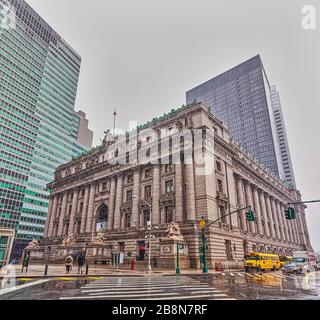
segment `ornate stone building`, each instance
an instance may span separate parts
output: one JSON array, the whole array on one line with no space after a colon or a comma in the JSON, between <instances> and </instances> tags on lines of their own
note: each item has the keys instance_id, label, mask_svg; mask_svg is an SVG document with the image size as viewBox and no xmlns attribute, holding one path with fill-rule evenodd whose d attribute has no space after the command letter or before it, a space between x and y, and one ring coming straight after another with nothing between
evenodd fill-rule
<instances>
[{"instance_id":1,"label":"ornate stone building","mask_svg":"<svg viewBox=\"0 0 320 320\"><path fill-rule=\"evenodd\" d=\"M90 152L56 169L55 179L49 186L51 191L47 221L45 232L41 245L52 258L58 261L71 250L87 249L87 256L91 259L111 258L115 252L123 252L124 262L134 256L139 260L147 260L148 242L145 236L151 208L151 218L152 232L155 238L152 242L152 257L157 256L159 266L174 247L166 246L165 232L167 224L173 221L178 223L183 237L183 253L186 257L186 265L196 268L200 267L199 251L200 241L196 233L199 227L197 223L202 217L209 223L231 211L251 205L257 217L255 222L246 221L245 210L231 215L210 226L206 232L208 248L207 259L210 268L218 260L230 264L241 263L245 253L253 250L290 254L292 250L312 249L308 233L303 205L295 205L297 216L296 220L285 220L285 210L287 203L301 200L299 191L287 188L285 184L273 176L232 140L226 128L202 103L184 106L150 122L137 130L137 149L146 149L145 155L150 156L150 137L145 129L153 129L159 139L156 150L156 160L133 164L128 161L135 148L129 149L124 154L117 146L119 139L108 139L109 131L101 145ZM195 155L202 150L204 145L195 145L195 141L186 148L184 141L179 135L183 130L196 128L212 132L214 169L210 174L200 175L196 173L197 164L194 160ZM119 157L120 153L125 159L125 164L115 164L111 157ZM192 161L184 161L187 148L192 148ZM181 148L172 143L172 136L178 134ZM172 157L175 153L183 161L179 164L172 163ZM72 245L66 246L65 238L74 234ZM168 141L167 148L160 147L160 141ZM165 156L169 161L165 164L161 161Z\"/></svg>"}]
</instances>

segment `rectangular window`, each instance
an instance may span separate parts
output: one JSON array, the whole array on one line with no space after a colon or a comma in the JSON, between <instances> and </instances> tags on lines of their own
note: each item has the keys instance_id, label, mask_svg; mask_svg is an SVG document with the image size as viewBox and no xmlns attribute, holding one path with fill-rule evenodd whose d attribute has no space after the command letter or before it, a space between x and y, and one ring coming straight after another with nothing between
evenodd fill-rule
<instances>
[{"instance_id":1,"label":"rectangular window","mask_svg":"<svg viewBox=\"0 0 320 320\"><path fill-rule=\"evenodd\" d=\"M144 197L147 198L151 198L151 185L147 185L149 186L145 186L144 191Z\"/></svg>"},{"instance_id":2,"label":"rectangular window","mask_svg":"<svg viewBox=\"0 0 320 320\"><path fill-rule=\"evenodd\" d=\"M173 208L171 207L165 207L165 215L166 223L169 223L173 221Z\"/></svg>"},{"instance_id":3,"label":"rectangular window","mask_svg":"<svg viewBox=\"0 0 320 320\"><path fill-rule=\"evenodd\" d=\"M147 178L151 177L151 169L146 169L145 172L145 178Z\"/></svg>"},{"instance_id":4,"label":"rectangular window","mask_svg":"<svg viewBox=\"0 0 320 320\"><path fill-rule=\"evenodd\" d=\"M229 240L225 240L226 256L228 261L229 260L233 260L232 253L231 241Z\"/></svg>"},{"instance_id":5,"label":"rectangular window","mask_svg":"<svg viewBox=\"0 0 320 320\"><path fill-rule=\"evenodd\" d=\"M222 180L218 179L217 178L218 190L218 191L222 193L223 191L223 185Z\"/></svg>"},{"instance_id":6,"label":"rectangular window","mask_svg":"<svg viewBox=\"0 0 320 320\"><path fill-rule=\"evenodd\" d=\"M220 172L222 171L221 167L221 163L218 161L216 161L216 165L217 171L221 171Z\"/></svg>"},{"instance_id":7,"label":"rectangular window","mask_svg":"<svg viewBox=\"0 0 320 320\"><path fill-rule=\"evenodd\" d=\"M127 181L128 183L132 183L133 181L133 174L131 174L127 176Z\"/></svg>"},{"instance_id":8,"label":"rectangular window","mask_svg":"<svg viewBox=\"0 0 320 320\"><path fill-rule=\"evenodd\" d=\"M128 190L127 192L126 199L127 202L131 202L132 200L132 190Z\"/></svg>"},{"instance_id":9,"label":"rectangular window","mask_svg":"<svg viewBox=\"0 0 320 320\"><path fill-rule=\"evenodd\" d=\"M169 180L165 182L165 193L169 193L173 192L173 180Z\"/></svg>"}]
</instances>

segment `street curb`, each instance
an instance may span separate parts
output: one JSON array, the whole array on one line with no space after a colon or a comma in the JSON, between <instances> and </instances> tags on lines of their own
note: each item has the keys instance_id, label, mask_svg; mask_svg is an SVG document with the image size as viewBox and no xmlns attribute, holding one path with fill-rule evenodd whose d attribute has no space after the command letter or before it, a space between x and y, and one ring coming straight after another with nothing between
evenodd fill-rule
<instances>
[{"instance_id":1,"label":"street curb","mask_svg":"<svg viewBox=\"0 0 320 320\"><path fill-rule=\"evenodd\" d=\"M20 274L13 277L17 279L30 278L35 279L42 278L40 279L53 278L51 279L58 278L77 278L102 277L120 277L118 276L125 277L147 277L150 275L146 272L142 274L140 273L123 273L122 274L120 270L119 273L114 273L92 274L60 274L46 275L40 274L36 275ZM169 273L170 272L155 272L151 274L152 277L159 276L201 276L216 275L220 275L227 272L240 272L244 271L240 269L238 270L231 270L219 272L214 272L202 273L201 271L197 272L190 272L177 274L173 272ZM7 278L12 278L12 274L11 276L0 276L0 280Z\"/></svg>"}]
</instances>

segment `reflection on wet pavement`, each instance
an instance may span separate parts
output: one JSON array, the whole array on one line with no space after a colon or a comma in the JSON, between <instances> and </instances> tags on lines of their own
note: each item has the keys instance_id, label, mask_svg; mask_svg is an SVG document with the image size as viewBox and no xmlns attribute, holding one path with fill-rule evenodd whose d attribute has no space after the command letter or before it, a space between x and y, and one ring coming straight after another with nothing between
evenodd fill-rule
<instances>
[{"instance_id":1,"label":"reflection on wet pavement","mask_svg":"<svg viewBox=\"0 0 320 320\"><path fill-rule=\"evenodd\" d=\"M254 299L261 299L265 300L270 299L274 300L285 299L320 299L320 272L315 272L304 275L287 275L280 272L252 273L237 272L235 273L226 273L223 275L205 275L201 277L203 282L209 283L213 287L220 289L225 289L228 294L229 295L237 299L245 299L249 300Z\"/></svg>"},{"instance_id":2,"label":"reflection on wet pavement","mask_svg":"<svg viewBox=\"0 0 320 320\"><path fill-rule=\"evenodd\" d=\"M30 287L26 290L23 289L15 291L11 293L0 295L0 300L43 300L52 299L56 300L62 295L72 296L77 294L82 286L87 284L98 279L102 277L93 277L81 278L81 279L73 277L59 277L44 283ZM20 285L34 281L34 279L20 279L16 281L16 286Z\"/></svg>"},{"instance_id":3,"label":"reflection on wet pavement","mask_svg":"<svg viewBox=\"0 0 320 320\"><path fill-rule=\"evenodd\" d=\"M135 299L134 295L141 296L141 292L134 293L134 291L144 290L143 286L151 292L153 290L155 296L161 296L165 299L166 295L172 295L171 291L174 289L175 294L182 293L185 295L188 290L186 286L196 280L198 284L198 290L206 291L206 294L210 295L210 288L217 292L222 296L244 300L254 300L258 299L269 300L297 299L301 300L308 299L320 299L320 272L314 272L306 275L284 274L280 272L250 273L242 272L225 272L221 274L211 274L188 276L181 275L174 280L175 278L160 276L154 276L149 279L151 281L145 281L148 277L144 277L130 280L126 278L114 277L104 277L100 276L83 278L69 277L64 277L52 278L50 281L8 293L0 294L0 300L40 300L66 298L81 298L87 292L89 296L97 293L91 293L92 288L99 291L100 298L106 298L115 293L118 289L113 287L117 280L125 280L123 289L128 288L126 294ZM31 278L20 278L15 285L19 285L30 283L35 280ZM131 281L135 281L135 289L129 288ZM207 289L203 289L203 285L207 285ZM91 288L88 292L85 287ZM196 290L194 294L200 294ZM139 288L138 282L142 285Z\"/></svg>"}]
</instances>

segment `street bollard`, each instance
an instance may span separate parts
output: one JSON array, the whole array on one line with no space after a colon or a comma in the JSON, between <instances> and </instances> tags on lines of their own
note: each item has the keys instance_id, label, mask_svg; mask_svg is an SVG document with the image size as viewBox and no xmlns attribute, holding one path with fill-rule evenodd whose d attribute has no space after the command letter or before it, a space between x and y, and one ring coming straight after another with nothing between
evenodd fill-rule
<instances>
[{"instance_id":1,"label":"street bollard","mask_svg":"<svg viewBox=\"0 0 320 320\"><path fill-rule=\"evenodd\" d=\"M46 264L45 267L44 275L46 276L48 272L48 264Z\"/></svg>"},{"instance_id":2,"label":"street bollard","mask_svg":"<svg viewBox=\"0 0 320 320\"><path fill-rule=\"evenodd\" d=\"M131 270L134 271L135 266L135 262L134 258L132 258L131 263Z\"/></svg>"},{"instance_id":3,"label":"street bollard","mask_svg":"<svg viewBox=\"0 0 320 320\"><path fill-rule=\"evenodd\" d=\"M86 268L86 275L88 275L89 265L87 263Z\"/></svg>"}]
</instances>

